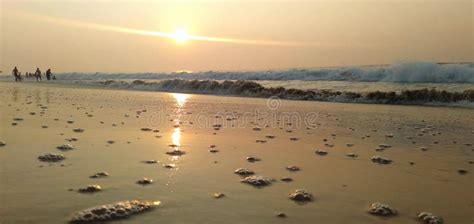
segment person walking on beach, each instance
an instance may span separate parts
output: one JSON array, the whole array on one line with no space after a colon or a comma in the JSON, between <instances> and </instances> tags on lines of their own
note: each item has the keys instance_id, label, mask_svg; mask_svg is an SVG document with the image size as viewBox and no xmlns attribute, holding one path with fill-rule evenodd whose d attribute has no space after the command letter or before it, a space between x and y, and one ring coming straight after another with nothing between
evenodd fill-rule
<instances>
[{"instance_id":1,"label":"person walking on beach","mask_svg":"<svg viewBox=\"0 0 474 224\"><path fill-rule=\"evenodd\" d=\"M19 72L16 66L15 66L12 72L13 75L15 79L15 82L21 81L21 77Z\"/></svg>"},{"instance_id":2,"label":"person walking on beach","mask_svg":"<svg viewBox=\"0 0 474 224\"><path fill-rule=\"evenodd\" d=\"M46 76L47 80L51 80L52 72L51 74L51 70L49 67L48 70L46 72Z\"/></svg>"},{"instance_id":3,"label":"person walking on beach","mask_svg":"<svg viewBox=\"0 0 474 224\"><path fill-rule=\"evenodd\" d=\"M39 68L37 68L35 72L36 81L42 81L41 72Z\"/></svg>"}]
</instances>

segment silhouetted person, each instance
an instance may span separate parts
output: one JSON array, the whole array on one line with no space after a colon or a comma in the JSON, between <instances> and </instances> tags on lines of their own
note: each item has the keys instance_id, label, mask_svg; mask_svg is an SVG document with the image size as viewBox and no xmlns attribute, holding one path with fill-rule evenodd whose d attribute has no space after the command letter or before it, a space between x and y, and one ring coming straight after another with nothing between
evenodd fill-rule
<instances>
[{"instance_id":1,"label":"silhouetted person","mask_svg":"<svg viewBox=\"0 0 474 224\"><path fill-rule=\"evenodd\" d=\"M41 72L38 67L35 72L36 81L42 80L41 73Z\"/></svg>"},{"instance_id":2,"label":"silhouetted person","mask_svg":"<svg viewBox=\"0 0 474 224\"><path fill-rule=\"evenodd\" d=\"M16 66L15 66L12 72L13 75L15 79L15 82L21 81L21 77L19 72Z\"/></svg>"},{"instance_id":3,"label":"silhouetted person","mask_svg":"<svg viewBox=\"0 0 474 224\"><path fill-rule=\"evenodd\" d=\"M51 74L51 69L49 68L46 72L46 76L47 80L51 80L52 72Z\"/></svg>"}]
</instances>

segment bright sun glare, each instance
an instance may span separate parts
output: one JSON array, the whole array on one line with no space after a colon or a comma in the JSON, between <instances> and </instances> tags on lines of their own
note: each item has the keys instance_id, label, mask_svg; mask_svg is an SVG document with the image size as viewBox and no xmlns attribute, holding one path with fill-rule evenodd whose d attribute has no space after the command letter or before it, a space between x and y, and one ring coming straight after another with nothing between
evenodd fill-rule
<instances>
[{"instance_id":1,"label":"bright sun glare","mask_svg":"<svg viewBox=\"0 0 474 224\"><path fill-rule=\"evenodd\" d=\"M185 29L179 28L180 29L176 29L174 33L174 37L175 41L177 41L179 43L183 43L189 40L189 36L186 31Z\"/></svg>"}]
</instances>

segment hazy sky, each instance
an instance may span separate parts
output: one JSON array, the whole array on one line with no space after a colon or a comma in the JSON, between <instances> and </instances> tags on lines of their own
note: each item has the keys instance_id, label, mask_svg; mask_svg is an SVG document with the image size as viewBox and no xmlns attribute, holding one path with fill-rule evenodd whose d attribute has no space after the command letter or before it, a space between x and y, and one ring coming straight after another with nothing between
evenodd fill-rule
<instances>
[{"instance_id":1,"label":"hazy sky","mask_svg":"<svg viewBox=\"0 0 474 224\"><path fill-rule=\"evenodd\" d=\"M37 67L44 69L50 67L57 72L69 71L88 72L149 72L187 70L199 71L206 70L258 70L309 67L390 63L401 61L473 61L473 0L319 0L309 1L287 0L216 0L176 1L90 0L0 0L0 15L1 19L0 34L1 44L0 69L7 73L17 64L22 72L32 71ZM206 40L189 40L182 42L162 36L173 35L176 29L181 29L179 36L185 39L192 35L196 35ZM166 32L154 36L144 31ZM220 38L225 38L226 42L215 41Z\"/></svg>"}]
</instances>

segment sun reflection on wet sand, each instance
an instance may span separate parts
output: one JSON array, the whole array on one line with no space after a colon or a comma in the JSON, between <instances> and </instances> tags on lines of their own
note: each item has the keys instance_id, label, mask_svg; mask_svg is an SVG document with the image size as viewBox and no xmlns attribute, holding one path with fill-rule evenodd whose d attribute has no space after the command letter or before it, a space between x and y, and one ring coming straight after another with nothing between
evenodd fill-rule
<instances>
[{"instance_id":1,"label":"sun reflection on wet sand","mask_svg":"<svg viewBox=\"0 0 474 224\"><path fill-rule=\"evenodd\" d=\"M175 150L179 150L181 146L181 131L180 127L176 127L171 135L172 147ZM178 160L179 156L170 156L170 161L174 161Z\"/></svg>"},{"instance_id":2,"label":"sun reflection on wet sand","mask_svg":"<svg viewBox=\"0 0 474 224\"><path fill-rule=\"evenodd\" d=\"M187 94L175 93L171 93L171 94L174 98L176 101L176 103L178 107L178 109L182 109L187 101L187 99L191 96Z\"/></svg>"},{"instance_id":3,"label":"sun reflection on wet sand","mask_svg":"<svg viewBox=\"0 0 474 224\"><path fill-rule=\"evenodd\" d=\"M180 147L181 131L179 127L178 127L176 128L175 128L171 136L173 146L176 146L176 148Z\"/></svg>"},{"instance_id":4,"label":"sun reflection on wet sand","mask_svg":"<svg viewBox=\"0 0 474 224\"><path fill-rule=\"evenodd\" d=\"M181 146L182 131L180 126L181 122L180 117L181 119L183 109L190 95L186 94L174 93L169 94L175 99L176 103L176 113L176 117L173 121L175 122L173 127L174 127L173 131L171 135L171 142L174 150L180 150ZM170 161L177 161L179 157L179 156L170 156Z\"/></svg>"}]
</instances>

